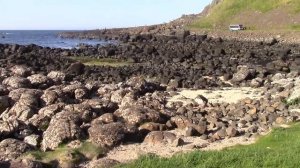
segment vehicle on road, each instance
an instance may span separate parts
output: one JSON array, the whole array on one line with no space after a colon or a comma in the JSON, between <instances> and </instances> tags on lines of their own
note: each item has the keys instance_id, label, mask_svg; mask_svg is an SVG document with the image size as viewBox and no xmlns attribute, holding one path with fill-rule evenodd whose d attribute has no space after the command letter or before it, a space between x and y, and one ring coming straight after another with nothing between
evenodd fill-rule
<instances>
[{"instance_id":1,"label":"vehicle on road","mask_svg":"<svg viewBox=\"0 0 300 168\"><path fill-rule=\"evenodd\" d=\"M241 24L232 24L234 25L230 25L229 28L230 31L236 31L245 30L245 27Z\"/></svg>"}]
</instances>

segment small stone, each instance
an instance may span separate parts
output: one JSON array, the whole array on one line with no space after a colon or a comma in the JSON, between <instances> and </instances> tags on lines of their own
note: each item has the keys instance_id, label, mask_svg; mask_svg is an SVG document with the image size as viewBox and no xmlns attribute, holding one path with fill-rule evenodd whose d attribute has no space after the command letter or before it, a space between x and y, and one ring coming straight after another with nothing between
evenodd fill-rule
<instances>
[{"instance_id":1,"label":"small stone","mask_svg":"<svg viewBox=\"0 0 300 168\"><path fill-rule=\"evenodd\" d=\"M184 140L180 138L175 139L172 143L171 146L176 147L185 145L184 144Z\"/></svg>"},{"instance_id":2,"label":"small stone","mask_svg":"<svg viewBox=\"0 0 300 168\"><path fill-rule=\"evenodd\" d=\"M193 136L195 135L196 131L193 127L189 126L190 127L186 127L184 131L184 136L188 137Z\"/></svg>"},{"instance_id":3,"label":"small stone","mask_svg":"<svg viewBox=\"0 0 300 168\"><path fill-rule=\"evenodd\" d=\"M286 122L285 118L281 117L278 117L276 120L277 125L278 124L282 124L286 123Z\"/></svg>"},{"instance_id":4,"label":"small stone","mask_svg":"<svg viewBox=\"0 0 300 168\"><path fill-rule=\"evenodd\" d=\"M221 138L225 138L226 136L226 130L224 129L219 129L221 130L217 131L218 136Z\"/></svg>"},{"instance_id":5,"label":"small stone","mask_svg":"<svg viewBox=\"0 0 300 168\"><path fill-rule=\"evenodd\" d=\"M266 108L266 112L270 113L274 113L275 112L275 108L270 106Z\"/></svg>"},{"instance_id":6,"label":"small stone","mask_svg":"<svg viewBox=\"0 0 300 168\"><path fill-rule=\"evenodd\" d=\"M208 103L208 99L201 95L199 95L194 99L197 104L201 107L205 107L207 104Z\"/></svg>"},{"instance_id":7,"label":"small stone","mask_svg":"<svg viewBox=\"0 0 300 168\"><path fill-rule=\"evenodd\" d=\"M111 113L106 113L102 115L97 119L100 121L106 124L114 122L114 115Z\"/></svg>"},{"instance_id":8,"label":"small stone","mask_svg":"<svg viewBox=\"0 0 300 168\"><path fill-rule=\"evenodd\" d=\"M166 144L171 144L177 139L175 134L169 132L163 131L155 131L151 132L145 137L144 142L150 144L156 145L159 144L159 145Z\"/></svg>"},{"instance_id":9,"label":"small stone","mask_svg":"<svg viewBox=\"0 0 300 168\"><path fill-rule=\"evenodd\" d=\"M160 129L160 124L151 122L147 122L149 123L142 124L139 128L139 130L146 130L151 132L152 131L159 131Z\"/></svg>"},{"instance_id":10,"label":"small stone","mask_svg":"<svg viewBox=\"0 0 300 168\"><path fill-rule=\"evenodd\" d=\"M29 145L34 146L32 147L37 147L39 144L40 140L40 136L38 135L33 135L35 134L28 136L27 136L23 139L25 140L23 141Z\"/></svg>"},{"instance_id":11,"label":"small stone","mask_svg":"<svg viewBox=\"0 0 300 168\"><path fill-rule=\"evenodd\" d=\"M253 115L257 113L257 109L255 108L253 108L249 110L248 113L248 114Z\"/></svg>"},{"instance_id":12,"label":"small stone","mask_svg":"<svg viewBox=\"0 0 300 168\"><path fill-rule=\"evenodd\" d=\"M231 137L235 137L237 134L237 130L233 127L228 127L226 130L227 136Z\"/></svg>"}]
</instances>

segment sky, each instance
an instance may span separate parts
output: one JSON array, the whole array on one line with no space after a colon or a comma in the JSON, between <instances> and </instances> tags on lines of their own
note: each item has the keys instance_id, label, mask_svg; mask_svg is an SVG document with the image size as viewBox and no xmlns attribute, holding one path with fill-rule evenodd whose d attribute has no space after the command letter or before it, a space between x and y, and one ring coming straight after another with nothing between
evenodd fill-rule
<instances>
[{"instance_id":1,"label":"sky","mask_svg":"<svg viewBox=\"0 0 300 168\"><path fill-rule=\"evenodd\" d=\"M209 4L212 0L0 0L0 30L82 30L104 28L143 26L168 22L177 18L184 14L189 14L200 13L205 6Z\"/></svg>"}]
</instances>

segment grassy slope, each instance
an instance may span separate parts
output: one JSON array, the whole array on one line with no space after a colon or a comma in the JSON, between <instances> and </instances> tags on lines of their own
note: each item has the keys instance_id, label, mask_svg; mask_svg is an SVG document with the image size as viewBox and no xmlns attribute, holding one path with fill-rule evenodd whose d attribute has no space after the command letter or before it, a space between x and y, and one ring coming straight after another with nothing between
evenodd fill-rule
<instances>
[{"instance_id":1,"label":"grassy slope","mask_svg":"<svg viewBox=\"0 0 300 168\"><path fill-rule=\"evenodd\" d=\"M197 21L190 25L190 28L202 28L207 29L218 28L218 29L222 28L226 25L230 24L235 18L237 16L242 12L257 12L266 13L271 11L275 9L281 8L291 14L298 14L300 11L300 0L224 0L222 2L212 8L209 15ZM298 29L298 25L294 26L290 26L291 29L296 28ZM243 22L243 20L248 18L243 18L238 21ZM225 28L227 29L227 25Z\"/></svg>"},{"instance_id":2,"label":"grassy slope","mask_svg":"<svg viewBox=\"0 0 300 168\"><path fill-rule=\"evenodd\" d=\"M273 130L271 134L261 138L257 143L251 145L245 146L239 146L226 149L219 151L209 151L205 152L199 151L187 154L176 155L169 159L156 157L157 156L145 156L134 162L126 165L122 165L119 167L136 168L155 168L159 167L170 168L178 167L183 168L199 167L208 168L224 168L228 167L235 168L244 167L242 168L265 167L282 167L290 168L299 167L300 163L300 124L296 124L289 128L277 128Z\"/></svg>"}]
</instances>

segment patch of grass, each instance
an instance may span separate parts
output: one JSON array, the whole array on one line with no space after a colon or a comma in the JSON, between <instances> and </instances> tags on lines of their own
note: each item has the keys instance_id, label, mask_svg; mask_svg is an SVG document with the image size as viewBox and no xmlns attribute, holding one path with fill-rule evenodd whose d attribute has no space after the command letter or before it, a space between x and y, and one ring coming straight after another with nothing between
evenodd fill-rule
<instances>
[{"instance_id":1,"label":"patch of grass","mask_svg":"<svg viewBox=\"0 0 300 168\"><path fill-rule=\"evenodd\" d=\"M295 25L291 25L288 27L292 30L296 30L299 31L300 29L300 24L293 24Z\"/></svg>"},{"instance_id":2,"label":"patch of grass","mask_svg":"<svg viewBox=\"0 0 300 168\"><path fill-rule=\"evenodd\" d=\"M57 150L44 152L39 150L37 151L33 151L28 153L23 157L32 157L37 160L47 164L51 164L56 161L62 161L68 163L76 163L74 164L87 160L92 160L92 159L104 154L104 150L100 147L96 146L89 142L83 142L81 146L78 148L74 149L70 148L65 145L60 146L56 149Z\"/></svg>"},{"instance_id":3,"label":"patch of grass","mask_svg":"<svg viewBox=\"0 0 300 168\"><path fill-rule=\"evenodd\" d=\"M128 60L127 61L115 59L109 58L103 58L97 59L99 58L83 57L69 57L72 59L80 62L88 66L110 66L114 67L127 66L132 64L135 62Z\"/></svg>"},{"instance_id":4,"label":"patch of grass","mask_svg":"<svg viewBox=\"0 0 300 168\"><path fill-rule=\"evenodd\" d=\"M255 144L244 146L237 146L218 151L197 151L186 154L179 154L169 158L162 158L152 155L144 156L137 160L131 163L123 165L119 165L120 168L153 168L162 167L166 168L170 167L190 168L194 167L201 168L237 168L241 167L243 168L266 167L281 167L290 168L299 167L300 163L299 155L300 157L300 124L296 123L289 128L276 128L269 134L259 139Z\"/></svg>"},{"instance_id":5,"label":"patch of grass","mask_svg":"<svg viewBox=\"0 0 300 168\"><path fill-rule=\"evenodd\" d=\"M287 10L292 12L293 13L299 13L300 11L300 1L298 0L223 0L222 2L212 8L209 15L191 24L189 27L202 29L200 28L204 28L226 29L228 27L223 25L236 24L234 23L230 23L233 21L234 17L239 15L240 13L250 11L254 12L255 11L263 13L266 13L270 11L279 7L282 7Z\"/></svg>"},{"instance_id":6,"label":"patch of grass","mask_svg":"<svg viewBox=\"0 0 300 168\"><path fill-rule=\"evenodd\" d=\"M283 100L283 104L284 103L289 106L293 106L298 105L300 104L300 97L297 97L297 98L289 100L285 99Z\"/></svg>"},{"instance_id":7,"label":"patch of grass","mask_svg":"<svg viewBox=\"0 0 300 168\"><path fill-rule=\"evenodd\" d=\"M92 160L94 158L96 158L105 153L105 151L101 148L95 145L90 142L85 142L77 149L74 150L77 151L79 153L83 154L87 159Z\"/></svg>"}]
</instances>

